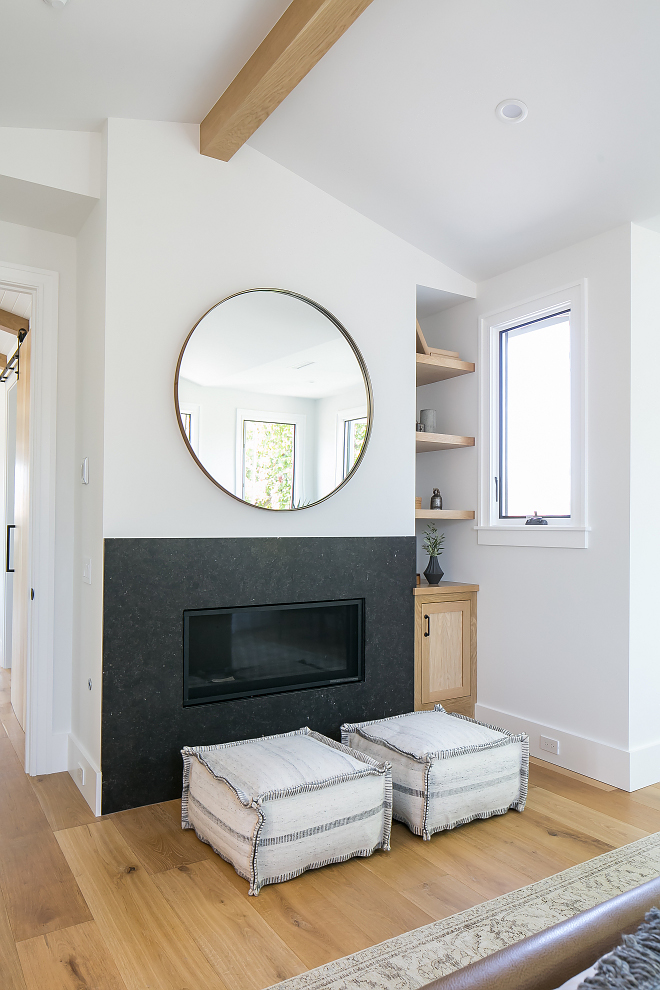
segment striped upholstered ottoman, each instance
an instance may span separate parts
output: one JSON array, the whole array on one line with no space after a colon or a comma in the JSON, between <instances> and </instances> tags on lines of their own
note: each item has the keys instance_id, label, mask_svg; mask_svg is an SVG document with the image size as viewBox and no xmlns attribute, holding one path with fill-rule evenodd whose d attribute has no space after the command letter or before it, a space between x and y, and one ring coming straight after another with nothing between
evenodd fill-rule
<instances>
[{"instance_id":1,"label":"striped upholstered ottoman","mask_svg":"<svg viewBox=\"0 0 660 990\"><path fill-rule=\"evenodd\" d=\"M432 711L421 711L385 719L342 726L342 743L377 760L388 760L392 763L393 785L393 817L407 824L410 830L428 840L432 834L477 819L502 814L511 809L523 811L527 794L529 755L528 737L524 733L517 735L444 710L440 704Z\"/></svg>"},{"instance_id":2,"label":"striped upholstered ottoman","mask_svg":"<svg viewBox=\"0 0 660 990\"><path fill-rule=\"evenodd\" d=\"M263 885L286 881L310 869L358 856L368 856L378 849L389 850L392 810L392 780L390 763L353 750L305 727L294 732L214 746L187 747L182 750L184 765L182 812L182 828L195 828L196 834L234 867L237 873L249 881L249 894L257 895Z\"/></svg>"}]
</instances>

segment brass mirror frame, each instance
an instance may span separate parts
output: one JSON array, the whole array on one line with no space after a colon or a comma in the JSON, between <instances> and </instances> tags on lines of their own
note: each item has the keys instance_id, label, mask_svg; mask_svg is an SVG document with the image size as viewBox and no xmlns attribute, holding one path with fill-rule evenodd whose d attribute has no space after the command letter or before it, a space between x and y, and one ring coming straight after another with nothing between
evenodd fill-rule
<instances>
[{"instance_id":1,"label":"brass mirror frame","mask_svg":"<svg viewBox=\"0 0 660 990\"><path fill-rule=\"evenodd\" d=\"M302 294L286 289L267 287L256 287L230 294L208 309L194 325L186 337L177 360L174 382L174 399L177 421L181 435L190 454L200 469L213 484L223 492L241 504L264 511L280 513L285 512L298 511L316 506L333 496L351 480L361 463L366 452L372 432L373 416L373 393L369 373L363 357L357 345L349 333L333 314L320 304ZM204 466L193 449L185 431L179 406L178 389L181 365L184 353L188 343L197 328L207 315L229 300L252 292L272 292L293 297L311 306L328 319L337 329L349 344L356 358L364 380L367 402L367 428L364 442L360 454L348 475L331 492L309 505L293 506L289 509L274 509L249 503L228 490L215 479Z\"/></svg>"}]
</instances>

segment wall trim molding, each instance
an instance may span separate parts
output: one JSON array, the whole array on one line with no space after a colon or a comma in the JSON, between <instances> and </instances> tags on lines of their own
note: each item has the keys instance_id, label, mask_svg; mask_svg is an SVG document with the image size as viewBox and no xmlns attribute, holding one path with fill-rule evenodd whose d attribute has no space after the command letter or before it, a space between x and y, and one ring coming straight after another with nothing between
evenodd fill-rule
<instances>
[{"instance_id":1,"label":"wall trim molding","mask_svg":"<svg viewBox=\"0 0 660 990\"><path fill-rule=\"evenodd\" d=\"M68 738L67 770L89 806L97 817L101 815L102 781L102 774L100 769L91 758L83 746L73 734L69 733ZM84 771L84 784L80 778L80 772L81 766Z\"/></svg>"},{"instance_id":2,"label":"wall trim molding","mask_svg":"<svg viewBox=\"0 0 660 990\"><path fill-rule=\"evenodd\" d=\"M593 779L630 791L658 781L660 777L660 760L655 761L655 776L653 772L653 760L647 757L647 749L632 752L508 713L491 708L478 703L475 707L475 716L478 720L493 724L514 732L526 732L530 738L530 755ZM558 757L539 748L539 738L541 734L557 739L561 745ZM660 743L655 748L660 752Z\"/></svg>"}]
</instances>

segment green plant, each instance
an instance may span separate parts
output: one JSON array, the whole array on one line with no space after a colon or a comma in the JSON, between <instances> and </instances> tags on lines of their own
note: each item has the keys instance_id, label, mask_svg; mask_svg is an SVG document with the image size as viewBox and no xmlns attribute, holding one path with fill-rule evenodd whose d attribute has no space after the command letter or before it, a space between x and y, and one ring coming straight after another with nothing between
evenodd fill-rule
<instances>
[{"instance_id":1,"label":"green plant","mask_svg":"<svg viewBox=\"0 0 660 990\"><path fill-rule=\"evenodd\" d=\"M434 523L430 523L424 533L424 538L423 549L431 558L440 555L443 551L442 547L445 537L444 533L438 534L437 528Z\"/></svg>"}]
</instances>

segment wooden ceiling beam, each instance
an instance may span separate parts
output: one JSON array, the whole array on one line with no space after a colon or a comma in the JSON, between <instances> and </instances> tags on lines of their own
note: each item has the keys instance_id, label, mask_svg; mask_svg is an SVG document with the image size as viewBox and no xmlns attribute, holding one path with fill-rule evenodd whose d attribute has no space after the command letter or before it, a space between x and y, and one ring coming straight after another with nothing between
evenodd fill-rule
<instances>
[{"instance_id":1,"label":"wooden ceiling beam","mask_svg":"<svg viewBox=\"0 0 660 990\"><path fill-rule=\"evenodd\" d=\"M200 128L200 150L203 155L226 161L230 159L370 4L373 0L293 0L280 19L235 78L203 121Z\"/></svg>"},{"instance_id":2,"label":"wooden ceiling beam","mask_svg":"<svg viewBox=\"0 0 660 990\"><path fill-rule=\"evenodd\" d=\"M0 329L12 334L18 336L20 330L29 330L29 320L18 316L7 311L0 309Z\"/></svg>"}]
</instances>

